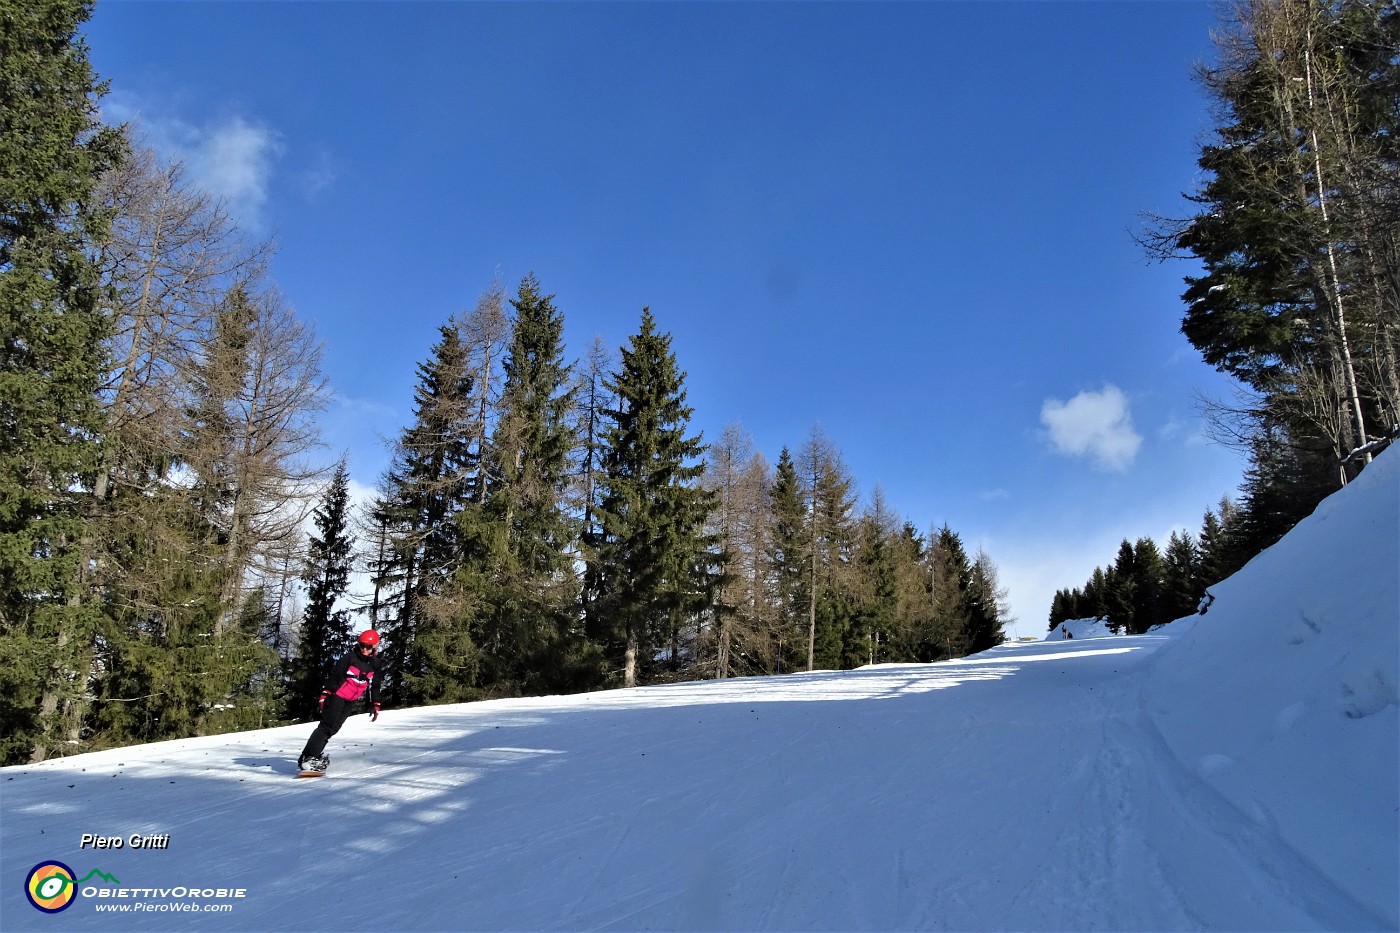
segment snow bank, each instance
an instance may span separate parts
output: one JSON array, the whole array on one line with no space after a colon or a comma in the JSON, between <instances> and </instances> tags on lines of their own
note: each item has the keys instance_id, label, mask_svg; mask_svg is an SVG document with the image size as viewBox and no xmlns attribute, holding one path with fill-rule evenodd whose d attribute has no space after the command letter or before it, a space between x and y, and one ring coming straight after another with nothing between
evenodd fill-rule
<instances>
[{"instance_id":1,"label":"snow bank","mask_svg":"<svg viewBox=\"0 0 1400 933\"><path fill-rule=\"evenodd\" d=\"M1090 638L1113 637L1114 633L1109 628L1106 620L1095 618L1068 620L1062 623L1049 633L1044 640L1048 641L1065 640L1075 638Z\"/></svg>"},{"instance_id":2,"label":"snow bank","mask_svg":"<svg viewBox=\"0 0 1400 933\"><path fill-rule=\"evenodd\" d=\"M1314 514L1232 577L1211 588L1216 598L1209 612L1163 651L1144 687L1144 698L1159 732L1181 761L1231 804L1395 927L1400 924L1395 896L1400 870L1400 739L1397 685L1400 681L1400 451L1382 454L1357 480L1321 504Z\"/></svg>"}]
</instances>

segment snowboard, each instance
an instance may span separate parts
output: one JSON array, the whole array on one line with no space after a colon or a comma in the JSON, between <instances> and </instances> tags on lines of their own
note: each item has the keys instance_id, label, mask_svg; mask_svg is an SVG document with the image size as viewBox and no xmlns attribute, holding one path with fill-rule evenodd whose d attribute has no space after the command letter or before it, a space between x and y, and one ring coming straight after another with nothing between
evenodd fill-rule
<instances>
[{"instance_id":1,"label":"snowboard","mask_svg":"<svg viewBox=\"0 0 1400 933\"><path fill-rule=\"evenodd\" d=\"M321 771L299 770L294 777L299 778L317 778L326 776L326 771Z\"/></svg>"}]
</instances>

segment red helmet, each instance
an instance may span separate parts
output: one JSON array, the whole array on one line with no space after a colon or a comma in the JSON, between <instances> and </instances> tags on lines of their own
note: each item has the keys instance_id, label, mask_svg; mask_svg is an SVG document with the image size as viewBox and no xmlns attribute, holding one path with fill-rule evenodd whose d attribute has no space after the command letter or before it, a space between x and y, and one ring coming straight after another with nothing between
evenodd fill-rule
<instances>
[{"instance_id":1,"label":"red helmet","mask_svg":"<svg viewBox=\"0 0 1400 933\"><path fill-rule=\"evenodd\" d=\"M359 635L358 642L362 645L377 646L380 640L379 633L373 629L367 629Z\"/></svg>"}]
</instances>

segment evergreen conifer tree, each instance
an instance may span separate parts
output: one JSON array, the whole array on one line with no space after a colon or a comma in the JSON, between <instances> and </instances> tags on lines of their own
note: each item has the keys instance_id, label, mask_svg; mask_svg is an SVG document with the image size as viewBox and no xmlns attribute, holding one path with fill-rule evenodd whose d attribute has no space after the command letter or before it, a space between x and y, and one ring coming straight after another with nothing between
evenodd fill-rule
<instances>
[{"instance_id":1,"label":"evergreen conifer tree","mask_svg":"<svg viewBox=\"0 0 1400 933\"><path fill-rule=\"evenodd\" d=\"M1136 553L1132 543L1125 538L1121 543L1114 563L1105 573L1106 586L1104 598L1106 612L1105 617L1109 627L1115 634L1133 631L1135 609L1137 605L1135 586L1137 578L1135 563Z\"/></svg>"},{"instance_id":2,"label":"evergreen conifer tree","mask_svg":"<svg viewBox=\"0 0 1400 933\"><path fill-rule=\"evenodd\" d=\"M1173 531L1164 555L1163 585L1164 613L1167 621L1178 619L1195 613L1203 592L1203 586L1199 578L1199 554L1193 537L1187 532Z\"/></svg>"},{"instance_id":3,"label":"evergreen conifer tree","mask_svg":"<svg viewBox=\"0 0 1400 933\"><path fill-rule=\"evenodd\" d=\"M714 497L695 483L704 468L695 461L704 451L700 436L686 436L692 410L686 403L683 372L679 370L669 334L659 333L649 309L643 310L640 330L622 350L621 368L608 386L617 399L606 438L601 514L604 535L599 547L597 612L605 627L601 634L611 663L621 669L623 685L630 686L651 676L659 646L669 645L674 656L686 621L708 603L715 572L714 542L703 531Z\"/></svg>"},{"instance_id":4,"label":"evergreen conifer tree","mask_svg":"<svg viewBox=\"0 0 1400 933\"><path fill-rule=\"evenodd\" d=\"M1144 537L1137 540L1133 547L1132 572L1133 576L1132 589L1133 606L1128 630L1129 634L1142 634L1154 626L1169 621L1164 594L1165 567L1160 550L1151 538Z\"/></svg>"},{"instance_id":5,"label":"evergreen conifer tree","mask_svg":"<svg viewBox=\"0 0 1400 933\"><path fill-rule=\"evenodd\" d=\"M104 422L97 396L108 324L102 312L97 271L91 257L109 222L98 210L94 190L101 173L120 162L124 149L119 132L99 126L96 101L106 90L93 75L78 29L91 13L91 0L0 0L0 636L6 641L7 657L0 679L0 761L41 760L76 741L84 717L92 653L100 619L86 588L84 550L92 539L90 493Z\"/></svg>"},{"instance_id":6,"label":"evergreen conifer tree","mask_svg":"<svg viewBox=\"0 0 1400 933\"><path fill-rule=\"evenodd\" d=\"M1064 622L1081 618L1081 606L1084 600L1083 590L1075 589L1061 589L1056 591L1052 601L1049 617L1049 630L1052 631Z\"/></svg>"},{"instance_id":7,"label":"evergreen conifer tree","mask_svg":"<svg viewBox=\"0 0 1400 933\"><path fill-rule=\"evenodd\" d=\"M204 675L214 669L222 677L230 668L206 666L218 661L210 654L225 616L222 601L227 573L216 531L210 525L199 486L155 483L147 496L117 486L111 504L116 520L106 522L108 561L123 569L120 575L104 580L104 604L110 624L105 631L97 666L106 673L98 686L92 741L95 746L117 745L193 735L200 724L200 713L220 700L214 679ZM237 629L231 629L230 638L238 639Z\"/></svg>"},{"instance_id":8,"label":"evergreen conifer tree","mask_svg":"<svg viewBox=\"0 0 1400 933\"><path fill-rule=\"evenodd\" d=\"M504 366L504 382L495 427L487 449L485 502L467 507L458 517L465 555L455 583L462 602L457 622L467 622L476 657L471 678L446 673L434 694L455 698L464 687L475 687L496 695L588 687L597 675L584 671L588 654L569 616L578 590L570 550L576 534L567 501L571 476L570 455L576 445L570 419L575 401L570 369L563 360L563 316L532 274L522 281L516 298L511 301L516 313ZM440 640L453 629L444 621L424 643L430 665L447 672L461 669L461 649Z\"/></svg>"},{"instance_id":9,"label":"evergreen conifer tree","mask_svg":"<svg viewBox=\"0 0 1400 933\"><path fill-rule=\"evenodd\" d=\"M309 542L303 574L307 587L307 601L302 618L297 652L290 666L288 681L288 713L295 719L315 718L317 701L332 664L347 645L352 631L348 610L335 607L349 588L354 542L350 534L349 477L345 462L342 458L313 517L317 533Z\"/></svg>"},{"instance_id":10,"label":"evergreen conifer tree","mask_svg":"<svg viewBox=\"0 0 1400 933\"><path fill-rule=\"evenodd\" d=\"M1303 518L1310 514L1319 502L1336 488L1325 470L1320 481L1317 469L1309 470L1307 460L1290 441L1288 433L1280 426L1262 427L1250 438L1250 463L1241 486L1242 496L1231 540L1232 549L1239 559L1246 560L1274 544Z\"/></svg>"},{"instance_id":11,"label":"evergreen conifer tree","mask_svg":"<svg viewBox=\"0 0 1400 933\"><path fill-rule=\"evenodd\" d=\"M423 647L416 643L428 626L441 622L453 626L450 611L437 602L447 581L461 564L462 552L456 516L466 506L476 485L479 462L471 447L479 432L469 360L456 320L441 327L429 359L418 366L419 384L415 390L415 421L403 430L373 510L377 520L387 529L391 546L376 582L381 589L379 612L384 613L384 697L398 706L425 701L434 688L423 680L429 675ZM470 658L470 647L458 644L453 649L464 662Z\"/></svg>"},{"instance_id":12,"label":"evergreen conifer tree","mask_svg":"<svg viewBox=\"0 0 1400 933\"><path fill-rule=\"evenodd\" d=\"M971 583L971 567L959 535L946 525L931 533L926 555L930 608L926 625L920 633L917 642L917 660L932 661L960 657L966 655L968 623L966 594Z\"/></svg>"},{"instance_id":13,"label":"evergreen conifer tree","mask_svg":"<svg viewBox=\"0 0 1400 933\"><path fill-rule=\"evenodd\" d=\"M1097 567L1085 587L1083 593L1084 598L1077 613L1078 618L1089 617L1098 620L1107 619L1109 610L1109 595L1111 584L1110 575L1103 567Z\"/></svg>"},{"instance_id":14,"label":"evergreen conifer tree","mask_svg":"<svg viewBox=\"0 0 1400 933\"><path fill-rule=\"evenodd\" d=\"M1004 605L1006 593L1000 586L995 566L985 553L979 552L972 565L967 595L968 607L968 620L966 636L969 655L998 646L1005 641L1004 626L1007 620Z\"/></svg>"},{"instance_id":15,"label":"evergreen conifer tree","mask_svg":"<svg viewBox=\"0 0 1400 933\"><path fill-rule=\"evenodd\" d=\"M930 610L925 549L923 538L911 522L905 521L889 542L895 579L895 615L887 649L882 656L891 661L912 661L917 659L915 644L917 633L926 628Z\"/></svg>"},{"instance_id":16,"label":"evergreen conifer tree","mask_svg":"<svg viewBox=\"0 0 1400 933\"><path fill-rule=\"evenodd\" d=\"M1280 522L1296 521L1365 461L1360 457L1342 467L1343 456L1369 438L1368 426L1390 426L1400 401L1400 382L1395 361L1400 350L1400 194L1400 112L1394 105L1400 73L1400 11L1392 0L1254 0L1234 6L1217 37L1218 63L1201 73L1221 120L1215 138L1201 147L1202 186L1191 198L1200 212L1184 221L1164 224L1159 249L1189 252L1202 262L1203 275L1188 277L1182 331L1208 363L1240 380L1256 395L1257 405L1229 416L1240 420L1233 433L1260 441L1249 446L1259 483L1283 483L1276 496L1256 489Z\"/></svg>"},{"instance_id":17,"label":"evergreen conifer tree","mask_svg":"<svg viewBox=\"0 0 1400 933\"><path fill-rule=\"evenodd\" d=\"M769 497L769 518L772 530L768 559L771 566L777 615L775 627L775 648L776 674L799 669L806 658L806 609L809 598L809 575L810 550L802 488L791 454L786 446L781 451Z\"/></svg>"},{"instance_id":18,"label":"evergreen conifer tree","mask_svg":"<svg viewBox=\"0 0 1400 933\"><path fill-rule=\"evenodd\" d=\"M1203 518L1202 528L1198 538L1200 583L1202 590L1229 577L1244 564L1247 558L1238 542L1238 531L1240 523L1240 511L1230 499L1221 499L1217 510L1207 510Z\"/></svg>"},{"instance_id":19,"label":"evergreen conifer tree","mask_svg":"<svg viewBox=\"0 0 1400 933\"><path fill-rule=\"evenodd\" d=\"M843 652L842 667L847 670L889 659L890 644L897 625L898 592L897 583L897 546L878 487L872 512L863 516L858 524L858 546L855 562L858 576L857 597L853 621L848 629Z\"/></svg>"}]
</instances>

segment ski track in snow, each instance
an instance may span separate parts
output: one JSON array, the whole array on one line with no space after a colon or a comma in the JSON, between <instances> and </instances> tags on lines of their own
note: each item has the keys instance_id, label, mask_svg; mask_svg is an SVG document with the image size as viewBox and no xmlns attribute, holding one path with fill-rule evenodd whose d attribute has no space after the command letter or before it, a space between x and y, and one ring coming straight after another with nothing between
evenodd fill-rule
<instances>
[{"instance_id":1,"label":"ski track in snow","mask_svg":"<svg viewBox=\"0 0 1400 933\"><path fill-rule=\"evenodd\" d=\"M1393 928L1393 923L1367 909L1296 851L1262 813L1244 813L1175 757L1154 724L1144 715L1134 736L1140 748L1153 750L1153 767L1143 776L1151 779L1157 792L1151 801L1163 812L1162 823L1176 822L1183 831L1203 838L1192 846L1173 848L1175 856L1168 867L1173 887L1197 892L1208 888L1200 874L1211 869L1198 858L1181 858L1181 851L1218 851L1224 859L1235 859L1240 867L1218 872L1221 877L1252 879L1258 885L1254 891L1240 885L1214 886L1219 898L1216 917L1226 915L1232 928L1292 929L1298 915L1308 917L1325 929L1371 931ZM1260 923L1260 917L1269 917L1271 922Z\"/></svg>"}]
</instances>

